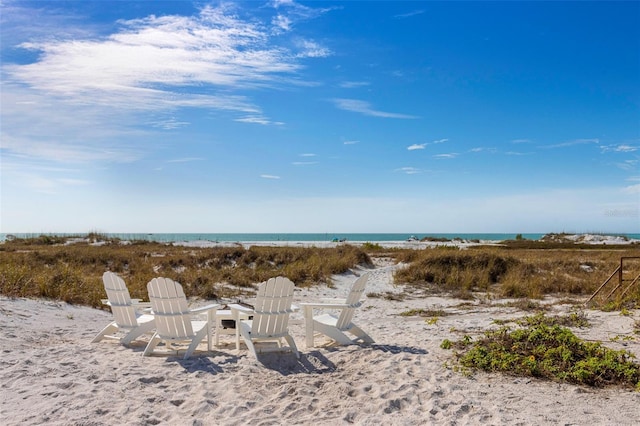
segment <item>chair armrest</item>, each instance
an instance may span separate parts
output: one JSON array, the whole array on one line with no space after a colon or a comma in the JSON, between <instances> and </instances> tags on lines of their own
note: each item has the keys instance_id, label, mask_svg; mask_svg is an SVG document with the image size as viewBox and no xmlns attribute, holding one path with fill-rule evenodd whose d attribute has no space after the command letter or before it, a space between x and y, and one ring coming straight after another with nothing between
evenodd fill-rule
<instances>
[{"instance_id":1,"label":"chair armrest","mask_svg":"<svg viewBox=\"0 0 640 426\"><path fill-rule=\"evenodd\" d=\"M232 311L239 311L243 313L249 314L254 313L254 310L250 308L237 304L229 304L228 306Z\"/></svg>"},{"instance_id":2,"label":"chair armrest","mask_svg":"<svg viewBox=\"0 0 640 426\"><path fill-rule=\"evenodd\" d=\"M332 309L341 309L359 305L359 303L355 305L351 305L344 303L326 303L316 302L318 303L308 302L310 303L304 302L306 303L300 303L300 306L304 308L307 307L315 308Z\"/></svg>"},{"instance_id":3,"label":"chair armrest","mask_svg":"<svg viewBox=\"0 0 640 426\"><path fill-rule=\"evenodd\" d=\"M216 310L220 308L222 306L219 304L211 304L209 305L208 305L196 308L190 309L190 313L195 314L212 310Z\"/></svg>"},{"instance_id":4,"label":"chair armrest","mask_svg":"<svg viewBox=\"0 0 640 426\"><path fill-rule=\"evenodd\" d=\"M101 299L101 303L108 306L111 306L110 301L107 299Z\"/></svg>"},{"instance_id":5,"label":"chair armrest","mask_svg":"<svg viewBox=\"0 0 640 426\"><path fill-rule=\"evenodd\" d=\"M135 307L151 307L151 303L142 301L142 299L131 299L132 305Z\"/></svg>"},{"instance_id":6,"label":"chair armrest","mask_svg":"<svg viewBox=\"0 0 640 426\"><path fill-rule=\"evenodd\" d=\"M327 298L325 299L320 299L319 303L318 301L317 303L339 304L346 304L346 299L344 298Z\"/></svg>"},{"instance_id":7,"label":"chair armrest","mask_svg":"<svg viewBox=\"0 0 640 426\"><path fill-rule=\"evenodd\" d=\"M233 320L238 321L242 319L248 319L255 312L253 309L237 304L229 304L228 306L231 310ZM236 326L236 330L240 330L237 324Z\"/></svg>"}]
</instances>

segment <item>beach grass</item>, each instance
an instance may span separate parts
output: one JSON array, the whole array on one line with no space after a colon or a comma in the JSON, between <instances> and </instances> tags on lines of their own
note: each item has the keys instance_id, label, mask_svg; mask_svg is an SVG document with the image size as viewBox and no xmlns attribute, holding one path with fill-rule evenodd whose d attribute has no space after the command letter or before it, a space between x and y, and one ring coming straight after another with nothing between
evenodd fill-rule
<instances>
[{"instance_id":1,"label":"beach grass","mask_svg":"<svg viewBox=\"0 0 640 426\"><path fill-rule=\"evenodd\" d=\"M446 295L464 299L473 299L480 293L525 300L551 295L569 298L584 297L593 293L620 263L620 257L637 255L637 248L628 246L610 247L578 244L568 248L563 241L558 243L515 240L499 246L475 246L463 250L455 246L440 246L424 249L385 249L378 244L349 245L344 243L332 248L280 246L254 246L246 248L241 245L209 248L184 246L143 241L124 242L96 233L80 238L45 236L7 241L0 245L0 294L11 297L42 297L97 307L104 296L101 275L108 270L119 273L125 280L133 298L147 298L146 284L154 277L165 276L180 282L188 296L206 299L239 298L252 295L255 284L277 275L287 276L299 286L309 286L321 283L331 285L332 275L346 272L355 267L372 268L372 258L387 258L402 265L394 274L395 283L431 294ZM640 289L634 289L624 301L612 301L606 305L607 310L638 306L640 299ZM390 297L382 294L369 293L369 297Z\"/></svg>"},{"instance_id":2,"label":"beach grass","mask_svg":"<svg viewBox=\"0 0 640 426\"><path fill-rule=\"evenodd\" d=\"M592 294L611 274L620 264L620 257L638 256L637 248L593 248L585 249L581 246L569 249L563 246L558 248L516 248L511 246L497 247L474 247L463 250L453 249L414 250L410 253L400 253L397 258L408 265L395 273L395 282L417 287L438 294L447 293L458 298L473 298L475 292L491 292L499 297L539 299L546 295L586 296ZM630 293L625 302L638 304L640 296L637 289ZM637 276L640 271L640 262L630 265L638 270L628 271L628 276Z\"/></svg>"},{"instance_id":3,"label":"beach grass","mask_svg":"<svg viewBox=\"0 0 640 426\"><path fill-rule=\"evenodd\" d=\"M71 303L98 307L105 296L101 276L107 270L117 273L125 279L132 297L147 299L146 285L153 277L164 276L182 283L186 296L206 299L237 298L253 294L253 286L274 276L281 275L287 276L299 286L306 286L319 283L330 283L332 275L345 272L357 265L370 268L371 261L366 253L358 248L348 245L331 248L273 247L249 247L190 248L149 242L136 242L124 245L110 239L101 245L90 245L87 241L65 245L63 240L53 240L49 238L36 238L28 240L17 240L6 242L0 246L0 294L11 297L41 297L65 301Z\"/></svg>"}]
</instances>

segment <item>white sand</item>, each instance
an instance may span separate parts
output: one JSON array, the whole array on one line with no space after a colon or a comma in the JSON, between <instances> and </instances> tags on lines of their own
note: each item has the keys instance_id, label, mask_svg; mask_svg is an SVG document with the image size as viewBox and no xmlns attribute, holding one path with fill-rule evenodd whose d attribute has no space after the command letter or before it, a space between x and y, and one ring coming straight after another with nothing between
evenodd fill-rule
<instances>
[{"instance_id":1,"label":"white sand","mask_svg":"<svg viewBox=\"0 0 640 426\"><path fill-rule=\"evenodd\" d=\"M305 348L302 314L293 314L290 329L301 351L300 361L290 354L267 354L258 361L245 350L236 351L228 336L222 336L227 346L208 354L204 342L191 360L165 356L141 357L144 340L129 349L110 341L89 343L96 333L112 319L109 312L46 301L0 299L1 395L0 421L5 425L50 424L59 425L164 424L168 425L371 424L398 425L437 424L543 425L547 424L600 425L640 425L640 393L618 388L599 389L480 372L468 377L452 370L452 351L439 348L443 339L458 340L465 334L476 336L493 325L493 319L519 318L528 313L487 302L465 309L457 299L416 296L410 300L396 301L368 297L354 320L377 341L371 346ZM639 310L628 316L589 310L586 314L594 326L574 331L585 339L601 341L613 349L626 349L640 357L640 337L633 333L634 322L640 318ZM356 276L348 274L337 278L335 287L297 290L295 302L345 295ZM365 293L403 292L392 284L392 265L380 264L373 272ZM413 308L442 309L451 314L430 325L423 318L398 316L402 312ZM570 306L559 306L554 313L567 312Z\"/></svg>"}]
</instances>

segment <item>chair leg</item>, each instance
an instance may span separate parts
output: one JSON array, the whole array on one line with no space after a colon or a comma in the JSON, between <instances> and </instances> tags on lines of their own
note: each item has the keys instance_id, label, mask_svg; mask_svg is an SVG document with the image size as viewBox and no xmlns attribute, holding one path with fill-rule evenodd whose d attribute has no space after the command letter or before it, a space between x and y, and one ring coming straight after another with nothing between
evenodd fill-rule
<instances>
[{"instance_id":1,"label":"chair leg","mask_svg":"<svg viewBox=\"0 0 640 426\"><path fill-rule=\"evenodd\" d=\"M143 323L138 327L130 331L121 341L124 346L128 346L132 341L143 335L152 331L155 327L155 321L148 321L150 322Z\"/></svg>"},{"instance_id":2,"label":"chair leg","mask_svg":"<svg viewBox=\"0 0 640 426\"><path fill-rule=\"evenodd\" d=\"M150 356L153 352L156 346L160 343L161 340L156 331L150 340L143 353L143 356Z\"/></svg>"},{"instance_id":3,"label":"chair leg","mask_svg":"<svg viewBox=\"0 0 640 426\"><path fill-rule=\"evenodd\" d=\"M305 330L305 343L308 348L314 347L314 331L313 312L313 308L310 306L304 306Z\"/></svg>"},{"instance_id":4,"label":"chair leg","mask_svg":"<svg viewBox=\"0 0 640 426\"><path fill-rule=\"evenodd\" d=\"M105 336L105 335L113 333L117 331L119 327L114 323L116 322L112 322L106 326L91 342L91 343L95 343L101 341Z\"/></svg>"},{"instance_id":5,"label":"chair leg","mask_svg":"<svg viewBox=\"0 0 640 426\"><path fill-rule=\"evenodd\" d=\"M188 359L193 353L197 347L204 338L209 332L208 327L209 329L209 325L207 323L207 326L202 328L194 337L192 341L187 350L183 359Z\"/></svg>"},{"instance_id":6,"label":"chair leg","mask_svg":"<svg viewBox=\"0 0 640 426\"><path fill-rule=\"evenodd\" d=\"M351 329L348 331L353 334L362 340L363 342L368 343L374 343L374 340L365 332L360 328L354 325L352 325Z\"/></svg>"},{"instance_id":7,"label":"chair leg","mask_svg":"<svg viewBox=\"0 0 640 426\"><path fill-rule=\"evenodd\" d=\"M257 360L258 357L255 346L251 338L250 332L243 327L240 327L239 333L242 335L243 339L244 340L248 350L252 353ZM239 341L238 343L238 350L239 348ZM241 323L237 325L242 325Z\"/></svg>"},{"instance_id":8,"label":"chair leg","mask_svg":"<svg viewBox=\"0 0 640 426\"><path fill-rule=\"evenodd\" d=\"M297 349L294 339L289 335L284 336L284 337L289 345L290 348L295 355L299 360L300 356L300 355Z\"/></svg>"},{"instance_id":9,"label":"chair leg","mask_svg":"<svg viewBox=\"0 0 640 426\"><path fill-rule=\"evenodd\" d=\"M347 336L339 330L337 328L316 322L314 325L315 330L329 337L334 340L341 345L348 345L353 344L353 341Z\"/></svg>"}]
</instances>

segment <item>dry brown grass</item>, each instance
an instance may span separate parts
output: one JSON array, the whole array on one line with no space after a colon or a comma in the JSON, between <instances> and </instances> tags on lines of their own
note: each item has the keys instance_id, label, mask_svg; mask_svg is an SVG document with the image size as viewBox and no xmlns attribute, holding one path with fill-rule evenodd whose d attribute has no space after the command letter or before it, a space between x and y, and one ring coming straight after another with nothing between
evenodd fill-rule
<instances>
[{"instance_id":1,"label":"dry brown grass","mask_svg":"<svg viewBox=\"0 0 640 426\"><path fill-rule=\"evenodd\" d=\"M405 249L385 249L374 243L359 248L348 244L332 248L272 247L250 247L191 248L148 242L135 242L125 245L116 240L92 234L89 241L103 241L105 245L97 246L82 242L64 246L65 238L43 237L10 241L0 244L0 294L12 297L44 297L97 307L104 296L101 278L104 271L110 270L119 274L125 279L133 297L146 299L146 283L156 276L166 276L183 284L187 295L210 299L242 297L252 293L254 285L276 275L285 275L301 287L324 282L330 284L332 275L344 272L356 265L373 267L369 255L394 259L407 265L396 272L395 282L431 292L472 299L474 292L488 292L499 297L522 298L539 298L548 294L580 297L592 294L617 267L622 256L638 256L638 247L569 246L527 241L520 241L501 247L480 247L461 250L454 247L442 247L421 250ZM640 303L640 287L630 292L635 303ZM390 298L389 294L371 294L368 296Z\"/></svg>"},{"instance_id":2,"label":"dry brown grass","mask_svg":"<svg viewBox=\"0 0 640 426\"><path fill-rule=\"evenodd\" d=\"M276 275L285 275L301 287L322 282L329 283L332 275L344 272L357 265L371 267L371 262L367 254L355 246L345 245L335 248L257 247L188 248L156 243L140 242L123 246L116 240L108 240L106 245L95 246L84 243L60 245L62 241L38 238L29 240L18 240L0 244L0 294L11 297L43 297L92 306L100 306L100 299L105 297L101 276L107 269L117 273L125 279L132 297L147 299L146 285L153 277L162 276L171 278L181 283L187 295L207 299L232 298L252 293L254 285Z\"/></svg>"},{"instance_id":3,"label":"dry brown grass","mask_svg":"<svg viewBox=\"0 0 640 426\"><path fill-rule=\"evenodd\" d=\"M407 254L401 254L397 257L408 263L407 267L395 272L395 283L420 287L436 293L447 293L459 297L471 297L474 291L490 291L502 297L515 297L538 298L548 294L561 295L590 295L599 287L620 264L620 257L638 255L638 248L624 248L606 249L602 248L544 249L501 247L481 247L459 250L426 249Z\"/></svg>"}]
</instances>

